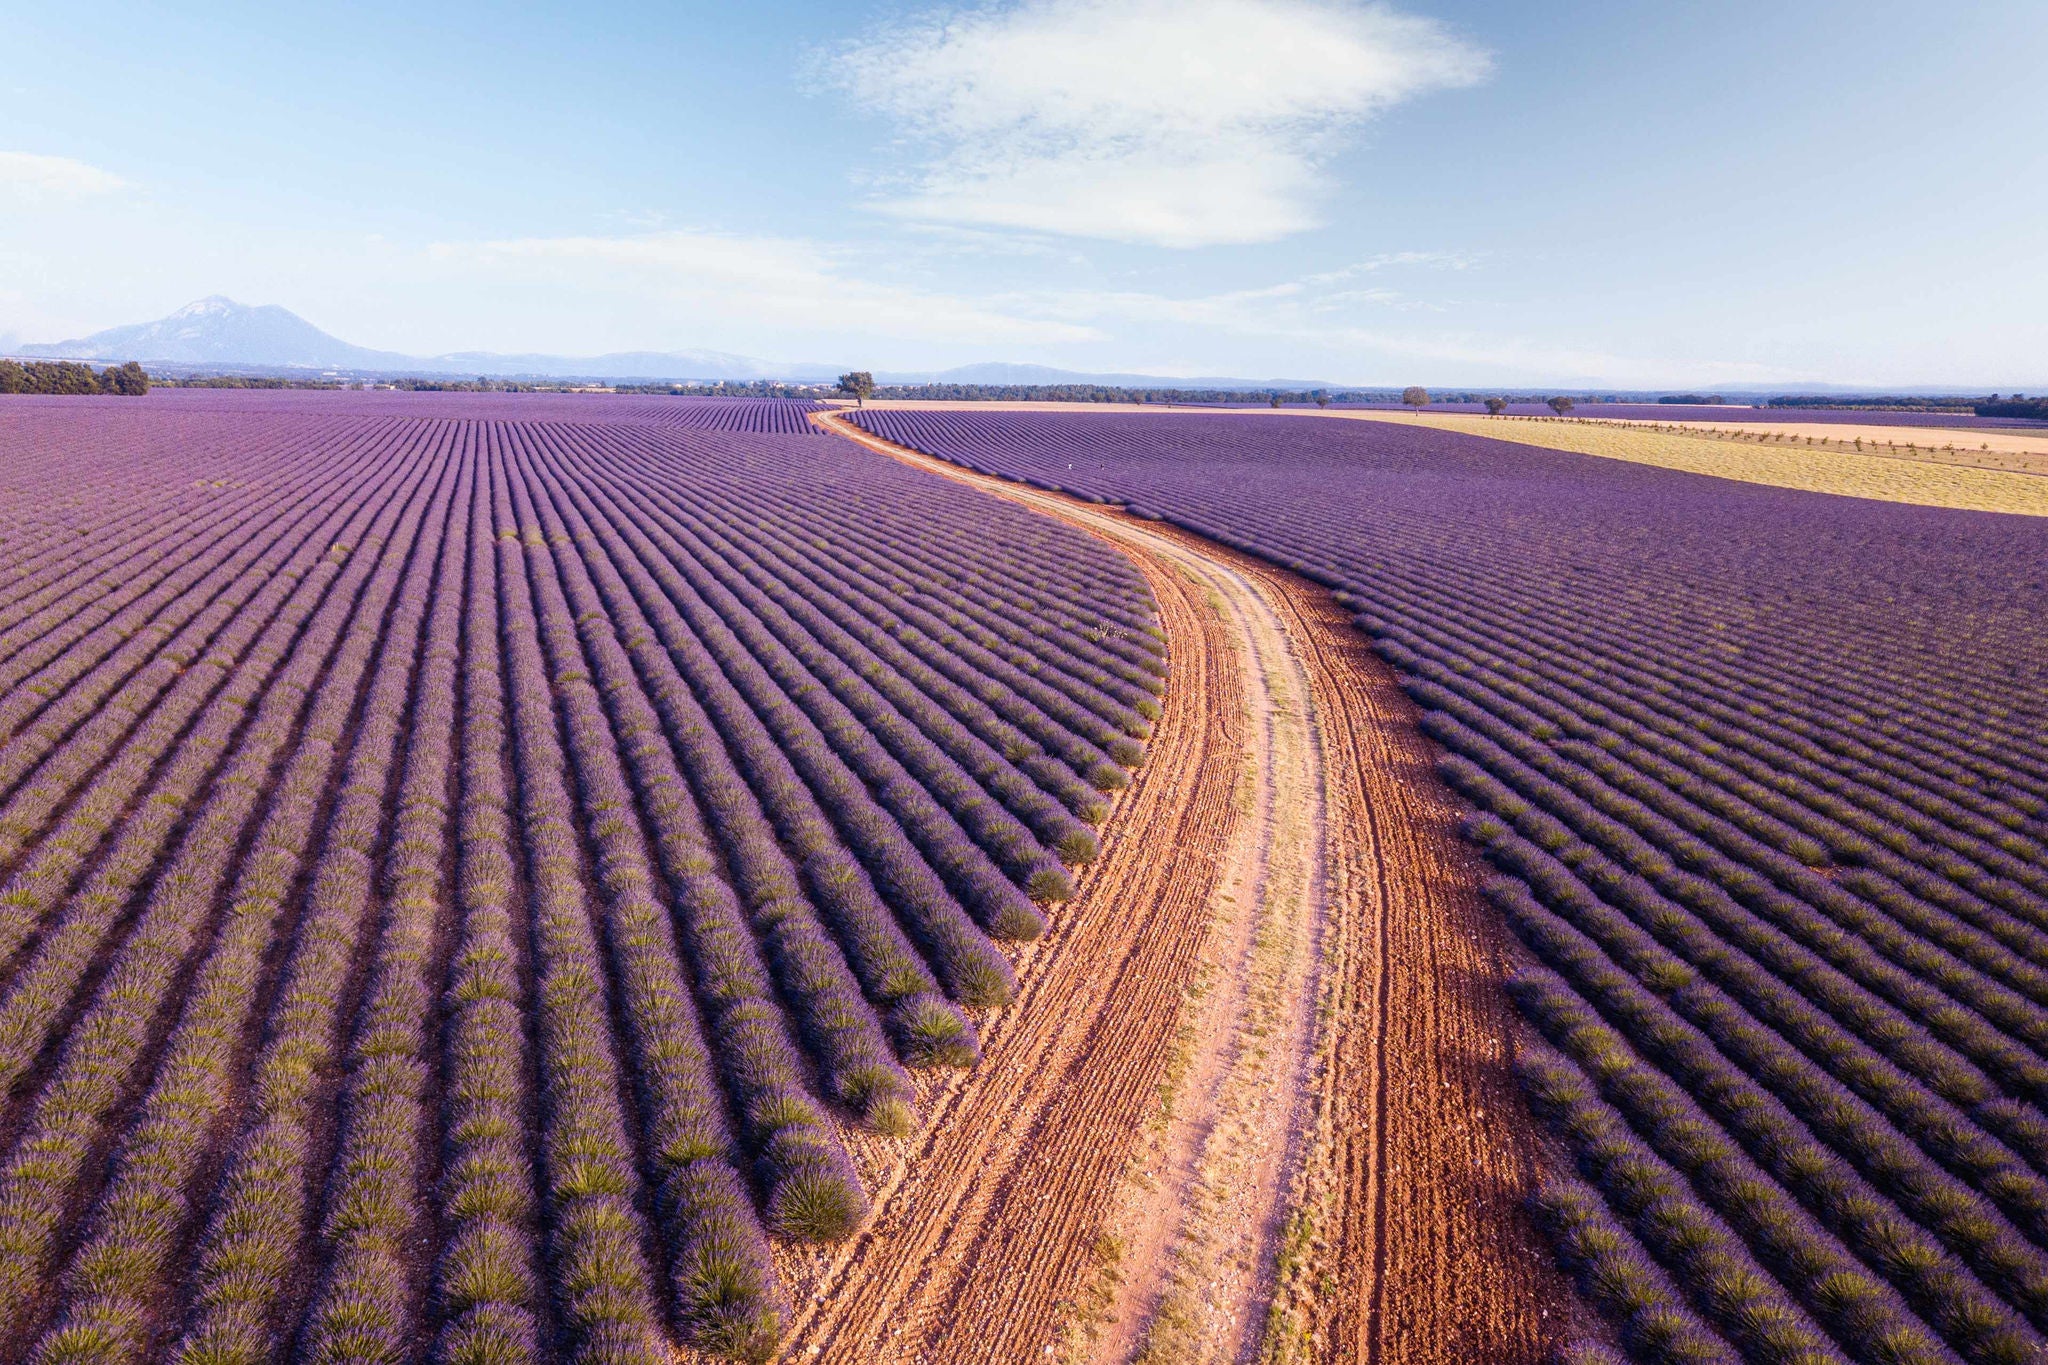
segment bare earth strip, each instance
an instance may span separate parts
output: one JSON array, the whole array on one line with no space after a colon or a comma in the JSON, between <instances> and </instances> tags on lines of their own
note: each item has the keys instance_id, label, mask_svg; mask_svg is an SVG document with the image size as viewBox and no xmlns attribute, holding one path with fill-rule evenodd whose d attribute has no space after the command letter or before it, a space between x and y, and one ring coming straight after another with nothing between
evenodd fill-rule
<instances>
[{"instance_id":1,"label":"bare earth strip","mask_svg":"<svg viewBox=\"0 0 2048 1365\"><path fill-rule=\"evenodd\" d=\"M1211 607L1224 617L1240 650L1247 759L1239 785L1239 811L1251 815L1216 894L1202 977L1183 1017L1184 1064L1170 1080L1160 1141L1128 1183L1111 1231L1124 1246L1121 1291L1111 1303L1112 1330L1091 1354L1099 1360L1167 1362L1238 1359L1257 1348L1293 1178L1304 1152L1320 951L1326 929L1326 778L1311 685L1272 596L1240 571L1207 558L1201 545L1145 532L1157 552L1186 555L1185 572L1207 578Z\"/></svg>"},{"instance_id":2,"label":"bare earth strip","mask_svg":"<svg viewBox=\"0 0 2048 1365\"><path fill-rule=\"evenodd\" d=\"M1327 592L1268 565L1207 546L1273 594L1315 684L1327 758L1333 887L1319 1051L1313 1074L1314 1121L1260 1360L1279 1361L1532 1363L1546 1359L1566 1333L1571 1298L1521 1209L1537 1169L1537 1144L1509 1066L1517 1021L1500 987L1514 948L1501 923L1476 893L1482 871L1454 832L1459 809L1437 779L1415 708Z\"/></svg>"},{"instance_id":3,"label":"bare earth strip","mask_svg":"<svg viewBox=\"0 0 2048 1365\"><path fill-rule=\"evenodd\" d=\"M858 1239L808 1266L787 1358L856 1361L1538 1361L1564 1328L1563 1295L1518 1214L1535 1162L1529 1126L1504 1065L1512 1024L1498 988L1507 949L1481 901L1405 697L1322 589L1173 529L930 461L830 420L823 424L888 454L1060 517L1122 548L1149 577L1169 639L1170 684L1150 761L1113 811L1106 855L1021 965L1019 1001L987 1023L983 1064L930 1097L930 1120L913 1153L877 1163L877 1214Z\"/></svg>"}]
</instances>

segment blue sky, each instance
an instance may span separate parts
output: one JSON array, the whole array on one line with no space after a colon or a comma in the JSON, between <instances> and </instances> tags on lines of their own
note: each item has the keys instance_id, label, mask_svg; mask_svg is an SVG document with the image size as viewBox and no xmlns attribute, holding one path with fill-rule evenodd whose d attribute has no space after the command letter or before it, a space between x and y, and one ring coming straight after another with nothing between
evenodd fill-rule
<instances>
[{"instance_id":1,"label":"blue sky","mask_svg":"<svg viewBox=\"0 0 2048 1365\"><path fill-rule=\"evenodd\" d=\"M1083 369L1432 384L2048 386L2048 4L1727 0L1723 3L1487 3L1482 0L1031 0L964 9L838 5L148 5L17 7L0 48L0 340L45 341L159 316L203 294L285 305L350 342L411 352L717 349L776 359L916 369L1004 359Z\"/></svg>"}]
</instances>

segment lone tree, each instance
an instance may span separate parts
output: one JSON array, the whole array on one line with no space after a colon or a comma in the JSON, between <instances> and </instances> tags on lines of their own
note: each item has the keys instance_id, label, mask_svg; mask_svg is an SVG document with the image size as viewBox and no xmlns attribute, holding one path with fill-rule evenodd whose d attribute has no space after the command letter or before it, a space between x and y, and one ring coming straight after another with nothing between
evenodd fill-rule
<instances>
[{"instance_id":1,"label":"lone tree","mask_svg":"<svg viewBox=\"0 0 2048 1365\"><path fill-rule=\"evenodd\" d=\"M1420 386L1408 386L1401 395L1401 402L1418 410L1430 403L1430 397L1426 389Z\"/></svg>"},{"instance_id":2,"label":"lone tree","mask_svg":"<svg viewBox=\"0 0 2048 1365\"><path fill-rule=\"evenodd\" d=\"M1575 405L1571 397L1559 395L1547 400L1547 404L1557 415L1561 416L1571 411Z\"/></svg>"},{"instance_id":3,"label":"lone tree","mask_svg":"<svg viewBox=\"0 0 2048 1365\"><path fill-rule=\"evenodd\" d=\"M855 398L858 405L863 406L866 398L873 395L876 386L872 373L865 371L854 371L843 374L838 378L837 387L839 391Z\"/></svg>"},{"instance_id":4,"label":"lone tree","mask_svg":"<svg viewBox=\"0 0 2048 1365\"><path fill-rule=\"evenodd\" d=\"M1281 407L1285 398L1280 392L1275 392L1270 395L1270 405L1276 409Z\"/></svg>"},{"instance_id":5,"label":"lone tree","mask_svg":"<svg viewBox=\"0 0 2048 1365\"><path fill-rule=\"evenodd\" d=\"M1507 405L1506 399L1497 397L1491 397L1484 400L1484 405L1489 415L1497 416L1503 413Z\"/></svg>"}]
</instances>

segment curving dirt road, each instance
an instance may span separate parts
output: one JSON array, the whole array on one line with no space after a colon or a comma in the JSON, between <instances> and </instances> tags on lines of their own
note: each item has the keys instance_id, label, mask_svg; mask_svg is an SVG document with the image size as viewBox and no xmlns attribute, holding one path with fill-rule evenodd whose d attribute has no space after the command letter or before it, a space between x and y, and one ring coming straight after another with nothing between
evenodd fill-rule
<instances>
[{"instance_id":1,"label":"curving dirt road","mask_svg":"<svg viewBox=\"0 0 2048 1365\"><path fill-rule=\"evenodd\" d=\"M983 476L892 446L826 414L819 425L885 454L1056 516L1120 548L1145 574L1162 611L1171 674L1149 761L1111 811L1105 854L1020 963L1017 1001L984 1022L982 1064L933 1086L918 1139L863 1152L878 1212L856 1240L785 1267L798 1293L787 1359L858 1362L1539 1361L1564 1331L1567 1299L1517 1212L1534 1165L1533 1137L1505 1064L1513 1022L1497 987L1508 944L1474 892L1478 873L1453 835L1454 806L1433 776L1407 700L1323 590L1163 524Z\"/></svg>"}]
</instances>

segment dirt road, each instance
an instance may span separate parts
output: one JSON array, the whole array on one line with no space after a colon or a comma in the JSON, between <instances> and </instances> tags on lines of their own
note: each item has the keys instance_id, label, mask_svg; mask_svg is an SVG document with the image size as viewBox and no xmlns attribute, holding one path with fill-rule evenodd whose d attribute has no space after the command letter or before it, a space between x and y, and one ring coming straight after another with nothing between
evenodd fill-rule
<instances>
[{"instance_id":1,"label":"dirt road","mask_svg":"<svg viewBox=\"0 0 2048 1365\"><path fill-rule=\"evenodd\" d=\"M1497 987L1507 948L1483 904L1407 702L1325 593L1302 580L1154 522L981 476L914 454L825 416L820 424L882 452L1059 517L1121 548L1149 578L1168 638L1170 680L1150 759L1111 813L1106 853L1021 962L1018 999L984 1024L984 1062L927 1097L928 1126L907 1152L869 1152L878 1212L863 1233L838 1251L789 1268L801 1289L787 1359L859 1362L1187 1361L1536 1362L1563 1327L1562 1294L1517 1213L1534 1161L1527 1122L1504 1066L1510 1018Z\"/></svg>"}]
</instances>

